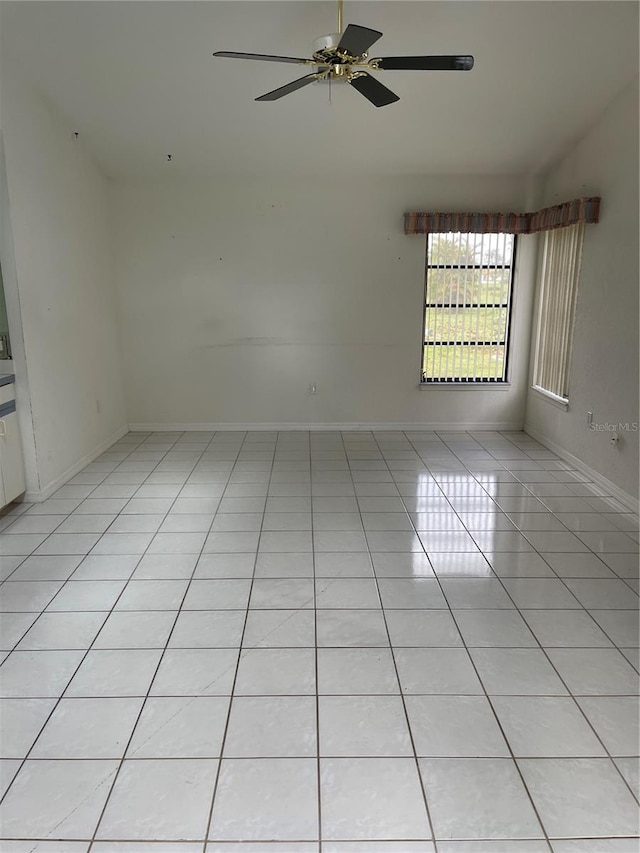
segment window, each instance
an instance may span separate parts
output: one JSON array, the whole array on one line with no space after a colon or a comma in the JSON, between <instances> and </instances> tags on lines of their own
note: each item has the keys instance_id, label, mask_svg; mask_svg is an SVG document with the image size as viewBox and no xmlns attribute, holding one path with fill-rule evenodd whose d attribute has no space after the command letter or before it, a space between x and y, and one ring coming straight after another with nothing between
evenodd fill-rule
<instances>
[{"instance_id":1,"label":"window","mask_svg":"<svg viewBox=\"0 0 640 853\"><path fill-rule=\"evenodd\" d=\"M576 301L584 232L584 223L580 222L569 226L546 232L543 245L542 262L536 308L536 327L534 357L533 385L535 389L566 402L569 394L568 381Z\"/></svg>"},{"instance_id":2,"label":"window","mask_svg":"<svg viewBox=\"0 0 640 853\"><path fill-rule=\"evenodd\" d=\"M451 233L428 233L427 238L425 308L422 383L505 383L507 376L509 332L515 246L516 236L505 233Z\"/></svg>"}]
</instances>

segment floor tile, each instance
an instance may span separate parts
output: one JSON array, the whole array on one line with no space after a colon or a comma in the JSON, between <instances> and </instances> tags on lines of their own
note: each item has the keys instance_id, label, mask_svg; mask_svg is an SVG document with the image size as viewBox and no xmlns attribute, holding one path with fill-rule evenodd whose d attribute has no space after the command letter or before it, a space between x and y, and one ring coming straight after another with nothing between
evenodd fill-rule
<instances>
[{"instance_id":1,"label":"floor tile","mask_svg":"<svg viewBox=\"0 0 640 853\"><path fill-rule=\"evenodd\" d=\"M224 758L254 758L311 757L317 755L316 730L316 706L314 698L295 696L239 696L232 700L231 709L224 748Z\"/></svg>"},{"instance_id":2,"label":"floor tile","mask_svg":"<svg viewBox=\"0 0 640 853\"><path fill-rule=\"evenodd\" d=\"M10 651L21 639L39 617L35 611L31 613L10 613L4 614L0 620L0 649Z\"/></svg>"},{"instance_id":3,"label":"floor tile","mask_svg":"<svg viewBox=\"0 0 640 853\"><path fill-rule=\"evenodd\" d=\"M518 763L544 826L550 837L559 838L634 834L638 832L637 805L609 759L585 758L564 759L520 759Z\"/></svg>"},{"instance_id":4,"label":"floor tile","mask_svg":"<svg viewBox=\"0 0 640 853\"><path fill-rule=\"evenodd\" d=\"M234 554L202 554L198 560L194 574L194 579L237 578L250 578L253 574L256 558L254 553L238 553Z\"/></svg>"},{"instance_id":5,"label":"floor tile","mask_svg":"<svg viewBox=\"0 0 640 853\"><path fill-rule=\"evenodd\" d=\"M331 577L371 577L373 573L371 557L368 553L360 552L324 552L315 554L315 574L316 578Z\"/></svg>"},{"instance_id":6,"label":"floor tile","mask_svg":"<svg viewBox=\"0 0 640 853\"><path fill-rule=\"evenodd\" d=\"M438 581L434 579L392 578L378 578L378 586L383 607L387 609L414 609L418 608L433 609L441 609L446 608L447 604Z\"/></svg>"},{"instance_id":7,"label":"floor tile","mask_svg":"<svg viewBox=\"0 0 640 853\"><path fill-rule=\"evenodd\" d=\"M577 695L618 694L616 695L638 694L638 675L616 649L548 649L548 656L572 692Z\"/></svg>"},{"instance_id":8,"label":"floor tile","mask_svg":"<svg viewBox=\"0 0 640 853\"><path fill-rule=\"evenodd\" d=\"M93 645L93 649L139 649L143 648L158 649L164 649L175 621L175 613L170 611L129 612L124 611L112 612L106 620Z\"/></svg>"},{"instance_id":9,"label":"floor tile","mask_svg":"<svg viewBox=\"0 0 640 853\"><path fill-rule=\"evenodd\" d=\"M0 696L21 698L38 697L59 697L83 658L84 651L25 651L15 651L5 660L0 669Z\"/></svg>"},{"instance_id":10,"label":"floor tile","mask_svg":"<svg viewBox=\"0 0 640 853\"><path fill-rule=\"evenodd\" d=\"M638 610L639 602L638 596L621 580L599 579L569 579L564 582L585 608L612 609L625 609Z\"/></svg>"},{"instance_id":11,"label":"floor tile","mask_svg":"<svg viewBox=\"0 0 640 853\"><path fill-rule=\"evenodd\" d=\"M278 841L292 839L299 841L312 840L318 837L318 813L317 768L315 759L226 759L222 761L209 834L210 839Z\"/></svg>"},{"instance_id":12,"label":"floor tile","mask_svg":"<svg viewBox=\"0 0 640 853\"><path fill-rule=\"evenodd\" d=\"M266 579L258 578L252 584L249 606L253 609L269 609L273 608L288 609L313 608L314 602L314 587L312 579L303 578L283 579Z\"/></svg>"},{"instance_id":13,"label":"floor tile","mask_svg":"<svg viewBox=\"0 0 640 853\"><path fill-rule=\"evenodd\" d=\"M413 751L403 705L399 696L321 696L319 702L319 741L320 755L326 757L357 756L361 757L382 756L412 756Z\"/></svg>"},{"instance_id":14,"label":"floor tile","mask_svg":"<svg viewBox=\"0 0 640 853\"><path fill-rule=\"evenodd\" d=\"M554 841L552 845L554 853L637 853L638 846L638 842L637 838L611 838L607 839L596 839L560 840Z\"/></svg>"},{"instance_id":15,"label":"floor tile","mask_svg":"<svg viewBox=\"0 0 640 853\"><path fill-rule=\"evenodd\" d=\"M25 757L55 705L55 699L0 699L0 719L2 726L2 735L0 739L0 759L20 759Z\"/></svg>"},{"instance_id":16,"label":"floor tile","mask_svg":"<svg viewBox=\"0 0 640 853\"><path fill-rule=\"evenodd\" d=\"M127 758L219 758L229 705L229 697L207 696L185 696L181 697L150 697L146 701L127 752Z\"/></svg>"},{"instance_id":17,"label":"floor tile","mask_svg":"<svg viewBox=\"0 0 640 853\"><path fill-rule=\"evenodd\" d=\"M432 648L402 648L395 651L395 656L402 692L408 694L436 694L467 695L482 694L483 690L465 649Z\"/></svg>"},{"instance_id":18,"label":"floor tile","mask_svg":"<svg viewBox=\"0 0 640 853\"><path fill-rule=\"evenodd\" d=\"M479 552L449 553L431 552L429 559L435 573L440 577L488 577L492 575L492 568L485 555Z\"/></svg>"},{"instance_id":19,"label":"floor tile","mask_svg":"<svg viewBox=\"0 0 640 853\"><path fill-rule=\"evenodd\" d=\"M15 582L10 580L3 583L0 589L0 612L4 613L11 612L28 612L39 613L52 601L63 585L61 581L33 581Z\"/></svg>"},{"instance_id":20,"label":"floor tile","mask_svg":"<svg viewBox=\"0 0 640 853\"><path fill-rule=\"evenodd\" d=\"M140 555L88 555L81 562L73 574L74 581L127 580L131 577L140 559Z\"/></svg>"},{"instance_id":21,"label":"floor tile","mask_svg":"<svg viewBox=\"0 0 640 853\"><path fill-rule=\"evenodd\" d=\"M509 750L501 733L490 705L486 698L478 696L407 696L405 700L417 756L425 757L509 757Z\"/></svg>"},{"instance_id":22,"label":"floor tile","mask_svg":"<svg viewBox=\"0 0 640 853\"><path fill-rule=\"evenodd\" d=\"M48 606L48 612L65 611L108 611L114 606L125 586L125 581L77 581L71 580L64 586Z\"/></svg>"},{"instance_id":23,"label":"floor tile","mask_svg":"<svg viewBox=\"0 0 640 853\"><path fill-rule=\"evenodd\" d=\"M318 693L323 694L392 694L399 693L399 684L390 650L382 648L319 648L318 653Z\"/></svg>"},{"instance_id":24,"label":"floor tile","mask_svg":"<svg viewBox=\"0 0 640 853\"><path fill-rule=\"evenodd\" d=\"M462 647L462 640L454 619L448 610L403 610L399 611L387 610L385 617L392 645L396 647Z\"/></svg>"},{"instance_id":25,"label":"floor tile","mask_svg":"<svg viewBox=\"0 0 640 853\"><path fill-rule=\"evenodd\" d=\"M169 554L163 555L147 554L139 562L132 578L138 580L161 579L179 579L190 578L196 566L197 556L192 554Z\"/></svg>"},{"instance_id":26,"label":"floor tile","mask_svg":"<svg viewBox=\"0 0 640 853\"><path fill-rule=\"evenodd\" d=\"M126 650L90 650L64 693L66 697L145 696L161 656L161 651L154 649L128 649Z\"/></svg>"},{"instance_id":27,"label":"floor tile","mask_svg":"<svg viewBox=\"0 0 640 853\"><path fill-rule=\"evenodd\" d=\"M107 612L81 612L56 613L50 612L41 615L17 646L18 650L88 649L94 640L107 616Z\"/></svg>"},{"instance_id":28,"label":"floor tile","mask_svg":"<svg viewBox=\"0 0 640 853\"><path fill-rule=\"evenodd\" d=\"M259 545L259 551L265 553L311 553L312 549L312 539L310 531L289 530L287 531L264 531L260 534Z\"/></svg>"},{"instance_id":29,"label":"floor tile","mask_svg":"<svg viewBox=\"0 0 640 853\"><path fill-rule=\"evenodd\" d=\"M543 833L513 761L509 759L420 759L419 764L429 806L435 837L439 839L465 838L472 839L510 838L510 839L543 837Z\"/></svg>"},{"instance_id":30,"label":"floor tile","mask_svg":"<svg viewBox=\"0 0 640 853\"><path fill-rule=\"evenodd\" d=\"M596 553L627 553L638 554L638 544L629 536L623 532L582 532L576 535L587 546Z\"/></svg>"},{"instance_id":31,"label":"floor tile","mask_svg":"<svg viewBox=\"0 0 640 853\"><path fill-rule=\"evenodd\" d=\"M240 646L245 618L245 612L241 610L212 610L210 611L182 611L179 615L169 641L169 648L232 648Z\"/></svg>"},{"instance_id":32,"label":"floor tile","mask_svg":"<svg viewBox=\"0 0 640 853\"><path fill-rule=\"evenodd\" d=\"M371 554L375 573L378 578L395 577L401 577L417 579L434 577L434 572L430 562L425 554L416 552L381 552Z\"/></svg>"},{"instance_id":33,"label":"floor tile","mask_svg":"<svg viewBox=\"0 0 640 853\"><path fill-rule=\"evenodd\" d=\"M617 611L596 609L589 612L592 617L616 645L628 647L640 646L640 619L637 611Z\"/></svg>"},{"instance_id":34,"label":"floor tile","mask_svg":"<svg viewBox=\"0 0 640 853\"><path fill-rule=\"evenodd\" d=\"M535 578L503 578L502 581L505 588L515 603L517 607L528 609L538 608L545 609L580 609L580 604L560 579Z\"/></svg>"},{"instance_id":35,"label":"floor tile","mask_svg":"<svg viewBox=\"0 0 640 853\"><path fill-rule=\"evenodd\" d=\"M317 610L317 643L319 647L362 647L389 646L389 641L382 610Z\"/></svg>"},{"instance_id":36,"label":"floor tile","mask_svg":"<svg viewBox=\"0 0 640 853\"><path fill-rule=\"evenodd\" d=\"M255 561L255 578L260 579L297 578L312 578L314 571L314 561L312 553L298 552L259 552Z\"/></svg>"},{"instance_id":37,"label":"floor tile","mask_svg":"<svg viewBox=\"0 0 640 853\"><path fill-rule=\"evenodd\" d=\"M110 759L121 758L136 722L143 700L139 698L100 698L96 699L64 699L59 702L33 747L30 758L39 759Z\"/></svg>"},{"instance_id":38,"label":"floor tile","mask_svg":"<svg viewBox=\"0 0 640 853\"><path fill-rule=\"evenodd\" d=\"M493 553L489 552L485 556L496 575L503 578L536 577L546 577L555 578L554 573L547 561L538 554L532 552L518 553Z\"/></svg>"},{"instance_id":39,"label":"floor tile","mask_svg":"<svg viewBox=\"0 0 640 853\"><path fill-rule=\"evenodd\" d=\"M239 651L235 649L178 649L172 648L165 652L150 690L151 696L168 696L201 695L207 696L230 695L233 683Z\"/></svg>"},{"instance_id":40,"label":"floor tile","mask_svg":"<svg viewBox=\"0 0 640 853\"><path fill-rule=\"evenodd\" d=\"M10 581L65 581L72 575L83 559L82 555L53 555L48 557L38 556L30 556L25 559L11 577Z\"/></svg>"},{"instance_id":41,"label":"floor tile","mask_svg":"<svg viewBox=\"0 0 640 853\"><path fill-rule=\"evenodd\" d=\"M92 760L26 761L0 807L0 820L5 836L17 838L46 838L54 833L57 839L91 837L115 776L118 765L117 761ZM56 791L56 796L51 796L52 791Z\"/></svg>"},{"instance_id":42,"label":"floor tile","mask_svg":"<svg viewBox=\"0 0 640 853\"><path fill-rule=\"evenodd\" d=\"M136 581L132 580L127 585L115 606L115 611L127 610L131 611L154 610L178 610L188 586L187 580L148 580Z\"/></svg>"},{"instance_id":43,"label":"floor tile","mask_svg":"<svg viewBox=\"0 0 640 853\"><path fill-rule=\"evenodd\" d=\"M614 763L633 793L637 800L640 800L640 764L636 758L615 758Z\"/></svg>"},{"instance_id":44,"label":"floor tile","mask_svg":"<svg viewBox=\"0 0 640 853\"><path fill-rule=\"evenodd\" d=\"M544 647L611 647L612 643L587 612L580 610L522 610L522 614L539 642Z\"/></svg>"},{"instance_id":45,"label":"floor tile","mask_svg":"<svg viewBox=\"0 0 640 853\"><path fill-rule=\"evenodd\" d=\"M561 578L615 578L614 574L597 555L590 553L562 553L545 553L544 559Z\"/></svg>"},{"instance_id":46,"label":"floor tile","mask_svg":"<svg viewBox=\"0 0 640 853\"><path fill-rule=\"evenodd\" d=\"M335 552L339 553L352 552L367 552L367 540L362 532L355 530L325 530L319 529L314 531L313 538L313 549L319 553L326 552Z\"/></svg>"},{"instance_id":47,"label":"floor tile","mask_svg":"<svg viewBox=\"0 0 640 853\"><path fill-rule=\"evenodd\" d=\"M472 647L537 647L537 641L518 612L514 610L469 609L453 611L457 625L467 646Z\"/></svg>"},{"instance_id":48,"label":"floor tile","mask_svg":"<svg viewBox=\"0 0 640 853\"><path fill-rule=\"evenodd\" d=\"M0 796L4 796L17 774L21 766L22 760L0 759Z\"/></svg>"},{"instance_id":49,"label":"floor tile","mask_svg":"<svg viewBox=\"0 0 640 853\"><path fill-rule=\"evenodd\" d=\"M347 578L343 579L337 578L323 578L315 581L315 604L318 609L374 609L380 606L380 600L376 583L373 579Z\"/></svg>"},{"instance_id":50,"label":"floor tile","mask_svg":"<svg viewBox=\"0 0 640 853\"><path fill-rule=\"evenodd\" d=\"M450 608L461 609L477 609L481 608L502 609L510 609L514 607L513 603L505 591L500 581L489 578L442 578L441 586Z\"/></svg>"},{"instance_id":51,"label":"floor tile","mask_svg":"<svg viewBox=\"0 0 640 853\"><path fill-rule=\"evenodd\" d=\"M315 647L315 617L312 610L249 610L247 617L243 641L244 648Z\"/></svg>"},{"instance_id":52,"label":"floor tile","mask_svg":"<svg viewBox=\"0 0 640 853\"><path fill-rule=\"evenodd\" d=\"M479 648L471 648L470 653L488 695L565 695L567 691L543 652L535 649Z\"/></svg>"},{"instance_id":53,"label":"floor tile","mask_svg":"<svg viewBox=\"0 0 640 853\"><path fill-rule=\"evenodd\" d=\"M638 697L592 696L594 697L580 697L577 701L611 756L640 756L639 732L640 728L640 711Z\"/></svg>"},{"instance_id":54,"label":"floor tile","mask_svg":"<svg viewBox=\"0 0 640 853\"><path fill-rule=\"evenodd\" d=\"M245 609L248 603L251 584L249 579L196 579L191 582L182 606L184 610L208 610Z\"/></svg>"},{"instance_id":55,"label":"floor tile","mask_svg":"<svg viewBox=\"0 0 640 853\"><path fill-rule=\"evenodd\" d=\"M236 695L287 695L292 694L305 695L315 693L315 655L312 649L297 648L295 649L244 649L241 654L234 691Z\"/></svg>"},{"instance_id":56,"label":"floor tile","mask_svg":"<svg viewBox=\"0 0 640 853\"><path fill-rule=\"evenodd\" d=\"M214 787L218 761L206 759L193 760L181 759L166 760L160 759L152 759L144 761L126 760L120 771L97 832L97 838L121 839L146 838L165 839L176 838L185 840L203 838L206 832L208 814Z\"/></svg>"},{"instance_id":57,"label":"floor tile","mask_svg":"<svg viewBox=\"0 0 640 853\"><path fill-rule=\"evenodd\" d=\"M496 696L491 700L515 757L604 757L606 753L573 700L569 697L517 696Z\"/></svg>"},{"instance_id":58,"label":"floor tile","mask_svg":"<svg viewBox=\"0 0 640 853\"><path fill-rule=\"evenodd\" d=\"M336 839L343 838L360 839L429 838L431 833L415 761L407 758L323 758L321 762L322 839Z\"/></svg>"}]
</instances>

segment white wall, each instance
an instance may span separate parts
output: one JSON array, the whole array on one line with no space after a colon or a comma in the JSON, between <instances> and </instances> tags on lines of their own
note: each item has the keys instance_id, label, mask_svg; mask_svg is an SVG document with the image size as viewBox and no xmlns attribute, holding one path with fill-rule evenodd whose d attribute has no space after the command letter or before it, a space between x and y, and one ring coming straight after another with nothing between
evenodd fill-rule
<instances>
[{"instance_id":1,"label":"white wall","mask_svg":"<svg viewBox=\"0 0 640 853\"><path fill-rule=\"evenodd\" d=\"M521 278L516 304L512 384L509 389L419 389L424 273L425 238L403 234L403 212L413 209L462 210L519 210L524 206L525 182L508 177L383 177L346 180L324 178L270 182L209 181L196 183L174 179L161 183L115 182L112 207L128 419L135 425L206 424L319 424L426 423L430 425L522 425L527 383L532 237L521 240ZM318 385L315 397L308 393L310 383Z\"/></svg>"},{"instance_id":2,"label":"white wall","mask_svg":"<svg viewBox=\"0 0 640 853\"><path fill-rule=\"evenodd\" d=\"M5 275L12 342L16 336L23 339L15 354L18 399L30 398L31 420L19 412L27 456L27 497L43 497L122 433L126 426L116 325L106 180L97 170L70 128L22 78L6 60L2 69L2 123L7 184L2 217L11 227L13 256Z\"/></svg>"},{"instance_id":3,"label":"white wall","mask_svg":"<svg viewBox=\"0 0 640 853\"><path fill-rule=\"evenodd\" d=\"M638 233L638 87L635 81L612 103L599 120L564 158L547 174L544 184L544 204L549 205L581 196L598 195L602 197L600 223L586 226L569 383L569 410L564 412L530 390L526 409L526 429L572 455L611 481L628 495L638 496L638 432L621 432L619 445L614 448L609 444L610 433L588 430L585 412L592 411L595 424L638 422Z\"/></svg>"}]
</instances>

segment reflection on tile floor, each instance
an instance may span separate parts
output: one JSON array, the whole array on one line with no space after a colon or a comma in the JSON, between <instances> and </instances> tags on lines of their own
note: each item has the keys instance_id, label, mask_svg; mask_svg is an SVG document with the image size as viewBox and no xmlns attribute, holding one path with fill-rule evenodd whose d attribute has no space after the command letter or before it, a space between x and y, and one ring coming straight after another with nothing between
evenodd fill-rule
<instances>
[{"instance_id":1,"label":"reflection on tile floor","mask_svg":"<svg viewBox=\"0 0 640 853\"><path fill-rule=\"evenodd\" d=\"M638 850L638 522L628 509L524 433L508 432L253 432L129 433L42 504L13 504L0 518L0 709L1 853L408 853L630 853Z\"/></svg>"}]
</instances>

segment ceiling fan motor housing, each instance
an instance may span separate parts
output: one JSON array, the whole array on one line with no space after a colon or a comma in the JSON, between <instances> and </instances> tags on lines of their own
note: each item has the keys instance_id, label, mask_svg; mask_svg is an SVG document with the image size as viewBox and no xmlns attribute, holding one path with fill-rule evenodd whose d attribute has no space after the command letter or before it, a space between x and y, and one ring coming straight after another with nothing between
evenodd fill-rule
<instances>
[{"instance_id":1,"label":"ceiling fan motor housing","mask_svg":"<svg viewBox=\"0 0 640 853\"><path fill-rule=\"evenodd\" d=\"M322 83L333 82L342 82L348 79L347 72L347 65L344 61L337 53L337 48L343 34L338 32L323 35L315 39L312 44L312 56L319 61L331 63L333 67L330 73L316 82ZM317 73L326 72L326 65L322 65L317 68Z\"/></svg>"},{"instance_id":2,"label":"ceiling fan motor housing","mask_svg":"<svg viewBox=\"0 0 640 853\"><path fill-rule=\"evenodd\" d=\"M320 51L331 50L329 51L335 50L341 39L341 33L331 33L329 34L323 35L315 39L312 44L313 48L313 55Z\"/></svg>"}]
</instances>

